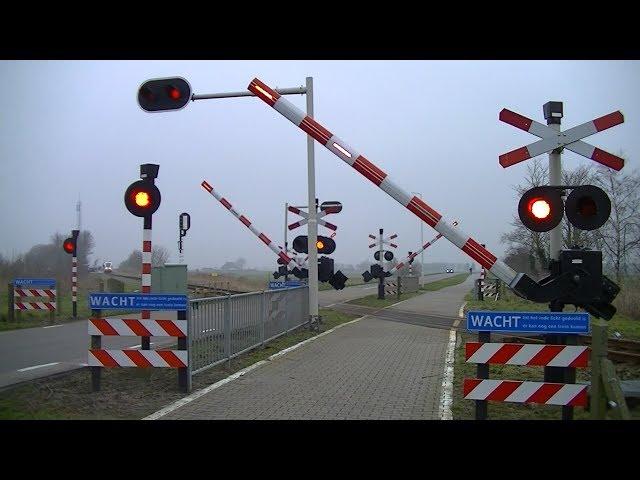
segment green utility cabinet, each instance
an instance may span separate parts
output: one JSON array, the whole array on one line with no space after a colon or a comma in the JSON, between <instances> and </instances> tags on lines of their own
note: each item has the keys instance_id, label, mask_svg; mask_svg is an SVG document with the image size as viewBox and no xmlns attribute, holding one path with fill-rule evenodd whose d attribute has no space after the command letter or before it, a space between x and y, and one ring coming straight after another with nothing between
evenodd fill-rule
<instances>
[{"instance_id":1,"label":"green utility cabinet","mask_svg":"<svg viewBox=\"0 0 640 480\"><path fill-rule=\"evenodd\" d=\"M187 265L183 264L165 264L164 266L154 267L152 268L151 279L152 285L151 289L152 293L164 293L187 294Z\"/></svg>"}]
</instances>

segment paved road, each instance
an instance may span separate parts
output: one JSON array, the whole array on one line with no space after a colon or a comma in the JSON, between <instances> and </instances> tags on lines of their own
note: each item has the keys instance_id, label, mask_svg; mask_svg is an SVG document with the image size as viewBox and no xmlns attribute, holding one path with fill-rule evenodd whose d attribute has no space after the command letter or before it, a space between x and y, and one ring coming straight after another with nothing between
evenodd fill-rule
<instances>
[{"instance_id":1,"label":"paved road","mask_svg":"<svg viewBox=\"0 0 640 480\"><path fill-rule=\"evenodd\" d=\"M199 397L162 417L164 419L439 419L446 353L450 340L449 329L433 329L409 322L389 321L385 317L386 312L391 312L392 318L404 315L399 309L405 304L417 311L431 305L435 295L429 292L415 298L416 303L402 302L395 307L389 307L338 329L295 350L271 361ZM471 284L470 280L461 286L448 287L439 291L446 300L439 302L437 308L444 312L458 311Z\"/></svg>"},{"instance_id":2,"label":"paved road","mask_svg":"<svg viewBox=\"0 0 640 480\"><path fill-rule=\"evenodd\" d=\"M327 290L319 292L319 304L321 307L334 306L337 304L377 293L377 283L372 280L372 281L366 284L357 286L347 287L341 290ZM457 275L457 273L451 274L444 273L442 274L435 274L421 277L421 284L428 283L453 276Z\"/></svg>"},{"instance_id":3,"label":"paved road","mask_svg":"<svg viewBox=\"0 0 640 480\"><path fill-rule=\"evenodd\" d=\"M8 385L65 371L86 365L87 359L87 351L90 345L90 338L87 333L87 320L59 325L0 332L0 388ZM137 346L139 347L140 337L112 337L102 343L113 349L122 349ZM151 337L151 343L166 342L168 338L162 337ZM175 312L167 312L169 319L176 318Z\"/></svg>"}]
</instances>

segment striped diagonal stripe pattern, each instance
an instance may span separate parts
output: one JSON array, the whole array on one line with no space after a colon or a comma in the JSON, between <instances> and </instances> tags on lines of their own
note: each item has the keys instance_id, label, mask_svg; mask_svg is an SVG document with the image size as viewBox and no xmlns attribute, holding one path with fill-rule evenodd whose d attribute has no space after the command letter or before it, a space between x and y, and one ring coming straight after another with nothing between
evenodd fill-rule
<instances>
[{"instance_id":1,"label":"striped diagonal stripe pattern","mask_svg":"<svg viewBox=\"0 0 640 480\"><path fill-rule=\"evenodd\" d=\"M187 320L162 320L158 319L142 321L138 319L114 318L91 318L88 323L88 334L93 335L116 336L147 336L170 337L187 337Z\"/></svg>"},{"instance_id":2,"label":"striped diagonal stripe pattern","mask_svg":"<svg viewBox=\"0 0 640 480\"><path fill-rule=\"evenodd\" d=\"M496 257L470 237L449 223L435 210L417 196L411 194L393 182L389 176L341 139L323 127L312 118L306 115L294 105L261 81L256 78L249 84L248 89L258 97L333 153L339 158L364 176L399 203L432 227L459 248L510 286L519 279L519 275L510 267Z\"/></svg>"},{"instance_id":3,"label":"striped diagonal stripe pattern","mask_svg":"<svg viewBox=\"0 0 640 480\"><path fill-rule=\"evenodd\" d=\"M288 268L297 268L297 263L281 249L280 249L263 233L256 229L249 219L235 210L231 203L219 193L205 180L201 184L202 187L215 198L234 216L242 223L257 237L279 257L285 262Z\"/></svg>"},{"instance_id":4,"label":"striped diagonal stripe pattern","mask_svg":"<svg viewBox=\"0 0 640 480\"><path fill-rule=\"evenodd\" d=\"M21 297L46 297L50 298L55 299L56 295L56 289L26 289L14 288L14 295Z\"/></svg>"},{"instance_id":5,"label":"striped diagonal stripe pattern","mask_svg":"<svg viewBox=\"0 0 640 480\"><path fill-rule=\"evenodd\" d=\"M91 349L88 353L88 365L99 367L137 367L146 368L153 367L176 368L186 368L188 364L188 354L186 350L117 350Z\"/></svg>"},{"instance_id":6,"label":"striped diagonal stripe pattern","mask_svg":"<svg viewBox=\"0 0 640 480\"><path fill-rule=\"evenodd\" d=\"M393 268L388 272L392 274L401 269L408 263L411 266L409 262L425 250L432 245L439 239L443 236L440 232L434 238L426 243L418 250L405 258ZM454 227L458 225L458 221L454 221L452 224Z\"/></svg>"},{"instance_id":7,"label":"striped diagonal stripe pattern","mask_svg":"<svg viewBox=\"0 0 640 480\"><path fill-rule=\"evenodd\" d=\"M14 304L14 310L43 310L56 311L56 302L19 302L15 301Z\"/></svg>"},{"instance_id":8,"label":"striped diagonal stripe pattern","mask_svg":"<svg viewBox=\"0 0 640 480\"><path fill-rule=\"evenodd\" d=\"M521 403L531 403L551 405L581 406L585 407L587 403L587 385L553 383L541 382L483 379L469 379L465 378L463 386L463 395L466 400L478 400L499 401Z\"/></svg>"},{"instance_id":9,"label":"striped diagonal stripe pattern","mask_svg":"<svg viewBox=\"0 0 640 480\"><path fill-rule=\"evenodd\" d=\"M467 342L465 346L465 358L467 363L480 363L527 366L543 366L584 368L588 366L590 351L588 346L553 345L498 343Z\"/></svg>"}]
</instances>

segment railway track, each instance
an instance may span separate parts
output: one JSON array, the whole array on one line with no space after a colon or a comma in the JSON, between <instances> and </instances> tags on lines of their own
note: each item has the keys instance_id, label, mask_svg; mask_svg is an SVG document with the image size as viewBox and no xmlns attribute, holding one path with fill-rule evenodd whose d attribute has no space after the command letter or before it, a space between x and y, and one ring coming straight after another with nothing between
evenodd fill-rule
<instances>
[{"instance_id":1,"label":"railway track","mask_svg":"<svg viewBox=\"0 0 640 480\"><path fill-rule=\"evenodd\" d=\"M247 292L218 287L209 285L188 283L187 286L188 289L196 293L209 291L210 292L220 292L224 294L239 294ZM105 274L114 277L118 277L139 280L142 278L140 276L115 273Z\"/></svg>"}]
</instances>

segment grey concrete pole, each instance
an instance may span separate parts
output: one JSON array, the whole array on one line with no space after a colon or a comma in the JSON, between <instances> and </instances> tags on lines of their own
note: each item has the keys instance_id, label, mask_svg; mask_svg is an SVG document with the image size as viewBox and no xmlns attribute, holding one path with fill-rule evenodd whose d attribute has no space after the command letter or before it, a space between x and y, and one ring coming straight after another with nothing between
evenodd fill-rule
<instances>
[{"instance_id":1,"label":"grey concrete pole","mask_svg":"<svg viewBox=\"0 0 640 480\"><path fill-rule=\"evenodd\" d=\"M308 281L309 289L309 323L310 327L318 326L318 266L317 243L317 229L316 206L314 145L314 140L311 136L307 136L308 168L308 211L309 215L308 228L308 245L309 277ZM312 118L314 114L313 109L313 77L306 77L306 101L307 115Z\"/></svg>"}]
</instances>

